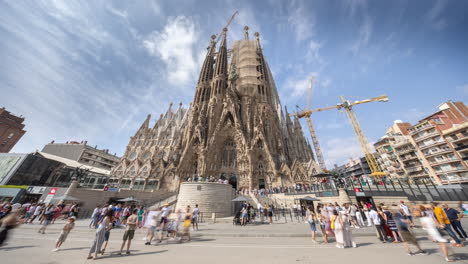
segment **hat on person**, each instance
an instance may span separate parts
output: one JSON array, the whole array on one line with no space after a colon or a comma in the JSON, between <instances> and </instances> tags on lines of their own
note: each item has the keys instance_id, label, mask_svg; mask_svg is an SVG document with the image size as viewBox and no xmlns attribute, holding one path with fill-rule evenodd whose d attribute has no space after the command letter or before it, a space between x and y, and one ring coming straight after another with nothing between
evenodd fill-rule
<instances>
[{"instance_id":1,"label":"hat on person","mask_svg":"<svg viewBox=\"0 0 468 264\"><path fill-rule=\"evenodd\" d=\"M400 203L404 203L403 199L402 201L401 199Z\"/></svg>"},{"instance_id":2,"label":"hat on person","mask_svg":"<svg viewBox=\"0 0 468 264\"><path fill-rule=\"evenodd\" d=\"M75 216L72 216L67 219L69 219L74 220L75 222L76 218Z\"/></svg>"},{"instance_id":3,"label":"hat on person","mask_svg":"<svg viewBox=\"0 0 468 264\"><path fill-rule=\"evenodd\" d=\"M167 203L165 204L163 205L165 206L169 206L169 204Z\"/></svg>"},{"instance_id":4,"label":"hat on person","mask_svg":"<svg viewBox=\"0 0 468 264\"><path fill-rule=\"evenodd\" d=\"M20 208L21 208L21 204L17 203L16 203L11 206L12 210L16 210Z\"/></svg>"}]
</instances>

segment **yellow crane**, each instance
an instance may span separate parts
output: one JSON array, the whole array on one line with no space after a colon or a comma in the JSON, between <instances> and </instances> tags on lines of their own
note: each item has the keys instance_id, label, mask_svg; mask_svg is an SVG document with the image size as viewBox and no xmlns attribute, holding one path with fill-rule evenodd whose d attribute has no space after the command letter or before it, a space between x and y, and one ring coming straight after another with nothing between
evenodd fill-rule
<instances>
[{"instance_id":1,"label":"yellow crane","mask_svg":"<svg viewBox=\"0 0 468 264\"><path fill-rule=\"evenodd\" d=\"M322 108L312 109L307 109L303 111L297 113L291 114L300 118L305 117L310 117L311 113L324 111L332 109L345 110L353 128L365 157L371 171L371 176L382 176L387 174L382 172L378 164L376 159L371 150L371 148L365 135L358 120L356 115L353 110L353 106L365 103L374 102L387 102L389 98L385 95L359 101L351 102L347 100L342 96L340 97L342 102L336 105Z\"/></svg>"},{"instance_id":2,"label":"yellow crane","mask_svg":"<svg viewBox=\"0 0 468 264\"><path fill-rule=\"evenodd\" d=\"M309 115L295 115L299 118L300 118L304 117L306 119L311 137L315 151L315 154L320 167L324 172L326 171L326 167L323 156L318 139L317 138L316 134L311 118L311 114L307 114ZM307 106L306 110L300 113L305 112L310 109L311 105L311 99L312 95L313 87L314 76L310 76L310 83L308 96L307 101Z\"/></svg>"}]
</instances>

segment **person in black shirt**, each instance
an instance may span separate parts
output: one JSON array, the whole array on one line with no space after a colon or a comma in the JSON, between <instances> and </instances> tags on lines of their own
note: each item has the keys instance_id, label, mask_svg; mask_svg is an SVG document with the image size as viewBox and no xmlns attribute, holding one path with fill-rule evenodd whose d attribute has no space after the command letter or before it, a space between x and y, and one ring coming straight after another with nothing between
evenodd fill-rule
<instances>
[{"instance_id":1,"label":"person in black shirt","mask_svg":"<svg viewBox=\"0 0 468 264\"><path fill-rule=\"evenodd\" d=\"M396 224L403 239L404 246L410 256L417 255L427 255L428 253L421 248L414 234L409 230L409 226L411 222L404 213L402 209L398 210L400 211L394 213L394 219ZM418 248L419 251L415 253L411 252L410 245L411 244Z\"/></svg>"},{"instance_id":2,"label":"person in black shirt","mask_svg":"<svg viewBox=\"0 0 468 264\"><path fill-rule=\"evenodd\" d=\"M464 213L462 213L455 209L450 207L446 204L443 204L442 206L444 210L454 229L460 237L462 239L464 239L468 241L468 237L465 231L462 226L460 221L463 216Z\"/></svg>"}]
</instances>

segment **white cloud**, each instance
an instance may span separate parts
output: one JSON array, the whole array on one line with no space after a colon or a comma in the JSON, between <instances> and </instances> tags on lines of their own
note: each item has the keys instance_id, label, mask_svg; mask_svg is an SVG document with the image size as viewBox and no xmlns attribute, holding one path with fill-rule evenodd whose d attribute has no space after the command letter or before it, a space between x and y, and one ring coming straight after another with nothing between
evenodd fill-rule
<instances>
[{"instance_id":1,"label":"white cloud","mask_svg":"<svg viewBox=\"0 0 468 264\"><path fill-rule=\"evenodd\" d=\"M154 32L147 37L143 42L144 46L150 54L159 57L165 64L168 81L172 84L186 84L195 81L198 67L197 62L198 58L194 51L194 46L197 42L199 38L199 34L195 29L195 24L189 17L179 16L174 18L170 18L163 30Z\"/></svg>"},{"instance_id":2,"label":"white cloud","mask_svg":"<svg viewBox=\"0 0 468 264\"><path fill-rule=\"evenodd\" d=\"M372 35L373 31L373 23L372 19L368 16L366 15L359 29L358 33L358 37L351 47L350 50L355 54L359 52L367 46Z\"/></svg>"},{"instance_id":3,"label":"white cloud","mask_svg":"<svg viewBox=\"0 0 468 264\"><path fill-rule=\"evenodd\" d=\"M448 2L447 0L437 0L430 10L426 13L425 18L426 20L432 28L439 31L442 30L448 26L446 19L442 16L442 14L445 9Z\"/></svg>"},{"instance_id":4,"label":"white cloud","mask_svg":"<svg viewBox=\"0 0 468 264\"><path fill-rule=\"evenodd\" d=\"M290 2L289 11L288 22L293 29L296 39L297 43L298 42L308 39L314 35L315 28L316 22L316 17L312 9L308 8L302 4L304 2L292 1Z\"/></svg>"},{"instance_id":5,"label":"white cloud","mask_svg":"<svg viewBox=\"0 0 468 264\"><path fill-rule=\"evenodd\" d=\"M351 158L355 159L364 156L360 147L355 137L350 137L342 138L338 137L329 140L325 142L325 146L323 149L323 151L328 168L333 168L333 164L341 165L347 162Z\"/></svg>"},{"instance_id":6,"label":"white cloud","mask_svg":"<svg viewBox=\"0 0 468 264\"><path fill-rule=\"evenodd\" d=\"M316 41L312 40L309 43L309 44L306 55L306 59L309 63L311 62L315 62L319 64L323 64L323 60L320 54L320 50L322 46L322 44Z\"/></svg>"}]
</instances>

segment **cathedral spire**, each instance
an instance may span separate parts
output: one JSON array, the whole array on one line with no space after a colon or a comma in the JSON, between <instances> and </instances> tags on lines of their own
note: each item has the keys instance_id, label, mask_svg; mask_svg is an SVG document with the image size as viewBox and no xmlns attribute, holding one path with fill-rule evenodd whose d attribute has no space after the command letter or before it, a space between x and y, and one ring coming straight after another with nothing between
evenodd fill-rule
<instances>
[{"instance_id":1,"label":"cathedral spire","mask_svg":"<svg viewBox=\"0 0 468 264\"><path fill-rule=\"evenodd\" d=\"M216 48L216 41L215 43L216 36L212 34L211 38L210 45L208 48L207 54L205 58L199 78L198 83L211 80L213 76L213 62L214 64L213 56L215 52Z\"/></svg>"},{"instance_id":2,"label":"cathedral spire","mask_svg":"<svg viewBox=\"0 0 468 264\"><path fill-rule=\"evenodd\" d=\"M148 114L147 117L143 123L140 128L140 130L147 129L149 128L149 124L151 116L152 115Z\"/></svg>"},{"instance_id":3,"label":"cathedral spire","mask_svg":"<svg viewBox=\"0 0 468 264\"><path fill-rule=\"evenodd\" d=\"M226 40L227 28L224 28L223 30L221 43L220 46L217 57L216 61L215 70L214 76L227 75L227 47Z\"/></svg>"},{"instance_id":4,"label":"cathedral spire","mask_svg":"<svg viewBox=\"0 0 468 264\"><path fill-rule=\"evenodd\" d=\"M248 32L249 28L250 27L246 26L244 28L244 39L247 40L249 39L249 33Z\"/></svg>"},{"instance_id":5,"label":"cathedral spire","mask_svg":"<svg viewBox=\"0 0 468 264\"><path fill-rule=\"evenodd\" d=\"M256 37L256 41L257 49L261 49L260 41L259 36L260 36L259 32L255 32L254 35Z\"/></svg>"}]
</instances>

